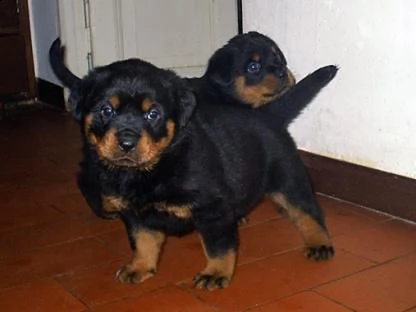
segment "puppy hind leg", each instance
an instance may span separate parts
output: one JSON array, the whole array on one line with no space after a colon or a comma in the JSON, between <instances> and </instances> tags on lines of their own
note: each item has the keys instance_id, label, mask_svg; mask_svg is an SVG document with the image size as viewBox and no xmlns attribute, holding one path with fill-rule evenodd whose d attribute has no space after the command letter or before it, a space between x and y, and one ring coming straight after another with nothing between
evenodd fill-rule
<instances>
[{"instance_id":1,"label":"puppy hind leg","mask_svg":"<svg viewBox=\"0 0 416 312\"><path fill-rule=\"evenodd\" d=\"M305 257L316 261L330 259L334 254L334 249L333 247L323 219L323 213L313 197L312 192L306 192L300 196L298 192L294 197L290 191L288 192L277 192L270 194L273 202L282 206L286 211L290 220L295 224L305 242Z\"/></svg>"}]
</instances>

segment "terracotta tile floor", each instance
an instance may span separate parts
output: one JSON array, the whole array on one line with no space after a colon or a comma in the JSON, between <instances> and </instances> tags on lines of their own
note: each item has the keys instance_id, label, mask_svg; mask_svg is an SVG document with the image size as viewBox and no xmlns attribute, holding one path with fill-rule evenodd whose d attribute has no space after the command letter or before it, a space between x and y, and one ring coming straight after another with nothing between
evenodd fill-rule
<instances>
[{"instance_id":1,"label":"terracotta tile floor","mask_svg":"<svg viewBox=\"0 0 416 312\"><path fill-rule=\"evenodd\" d=\"M119 222L102 220L92 215L76 188L74 176L80 156L80 140L77 126L67 114L49 111L43 111L0 122L0 199L1 214L0 224L0 311L176 311L332 311L364 311L385 312L416 311L416 227L344 202L320 196L319 200L326 213L328 226L334 238L336 257L329 262L315 263L304 260L301 250L302 242L293 226L284 218L277 214L268 202L263 202L250 217L249 223L241 228L241 244L237 273L231 286L226 290L210 292L193 290L190 286L190 279L204 264L204 257L197 235L169 239L164 251L157 276L139 285L123 285L114 281L114 272L129 259L130 253L123 227Z\"/></svg>"}]
</instances>

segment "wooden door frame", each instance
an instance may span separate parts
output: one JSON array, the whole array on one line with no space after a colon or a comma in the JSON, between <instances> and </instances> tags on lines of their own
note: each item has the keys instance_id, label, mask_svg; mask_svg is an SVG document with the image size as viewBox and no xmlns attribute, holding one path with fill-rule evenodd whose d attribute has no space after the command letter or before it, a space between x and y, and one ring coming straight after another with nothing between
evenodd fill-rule
<instances>
[{"instance_id":1,"label":"wooden door frame","mask_svg":"<svg viewBox=\"0 0 416 312\"><path fill-rule=\"evenodd\" d=\"M23 40L24 52L25 70L25 74L27 81L27 86L24 90L16 91L5 92L0 95L0 102L7 101L11 101L28 98L36 98L36 85L33 54L32 47L30 26L29 9L28 0L16 0L16 4L18 23L17 28L11 29L9 33L6 29L5 36L13 36L19 38L19 40Z\"/></svg>"},{"instance_id":2,"label":"wooden door frame","mask_svg":"<svg viewBox=\"0 0 416 312\"><path fill-rule=\"evenodd\" d=\"M237 4L237 16L238 30L238 34L242 34L244 32L243 25L243 7L242 0L236 0Z\"/></svg>"},{"instance_id":3,"label":"wooden door frame","mask_svg":"<svg viewBox=\"0 0 416 312\"><path fill-rule=\"evenodd\" d=\"M24 40L25 47L26 63L28 82L28 92L24 92L22 95L28 98L36 98L36 83L33 57L31 35L30 28L29 9L28 0L19 0L18 4L20 12L19 15L19 35L23 36Z\"/></svg>"}]
</instances>

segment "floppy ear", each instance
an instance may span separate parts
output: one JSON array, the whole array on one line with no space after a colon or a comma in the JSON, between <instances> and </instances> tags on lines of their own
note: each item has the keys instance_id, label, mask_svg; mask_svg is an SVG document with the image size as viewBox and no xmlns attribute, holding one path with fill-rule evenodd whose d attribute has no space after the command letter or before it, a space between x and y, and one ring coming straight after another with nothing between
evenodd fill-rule
<instances>
[{"instance_id":1,"label":"floppy ear","mask_svg":"<svg viewBox=\"0 0 416 312\"><path fill-rule=\"evenodd\" d=\"M224 46L215 52L208 62L208 66L205 75L210 81L221 86L226 86L230 85L233 81L233 70L235 59L235 51L228 46Z\"/></svg>"},{"instance_id":2,"label":"floppy ear","mask_svg":"<svg viewBox=\"0 0 416 312\"><path fill-rule=\"evenodd\" d=\"M277 45L276 46L275 45L276 49L278 55L280 59L284 65L287 65L287 62L285 57L283 53Z\"/></svg>"},{"instance_id":3,"label":"floppy ear","mask_svg":"<svg viewBox=\"0 0 416 312\"><path fill-rule=\"evenodd\" d=\"M67 108L69 112L70 112L77 121L81 121L82 115L81 103L82 99L82 93L80 83L77 86L70 90L70 94L68 99Z\"/></svg>"},{"instance_id":4,"label":"floppy ear","mask_svg":"<svg viewBox=\"0 0 416 312\"><path fill-rule=\"evenodd\" d=\"M180 102L179 112L180 116L179 117L179 123L180 127L184 127L187 124L191 117L194 111L197 104L197 101L195 95L191 90L187 88L183 88L180 92L180 96L179 104Z\"/></svg>"}]
</instances>

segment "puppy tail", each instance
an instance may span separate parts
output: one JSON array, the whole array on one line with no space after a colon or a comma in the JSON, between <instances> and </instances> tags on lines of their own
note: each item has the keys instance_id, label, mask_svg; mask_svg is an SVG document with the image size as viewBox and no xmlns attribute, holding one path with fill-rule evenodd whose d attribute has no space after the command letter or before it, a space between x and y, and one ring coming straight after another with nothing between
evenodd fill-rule
<instances>
[{"instance_id":1,"label":"puppy tail","mask_svg":"<svg viewBox=\"0 0 416 312\"><path fill-rule=\"evenodd\" d=\"M297 118L303 110L324 87L337 75L338 67L334 65L328 65L330 66L325 66L318 69L304 78L292 87L277 100L270 103L259 108L264 110L268 113L277 116L279 124L285 127L289 126L291 122Z\"/></svg>"},{"instance_id":2,"label":"puppy tail","mask_svg":"<svg viewBox=\"0 0 416 312\"><path fill-rule=\"evenodd\" d=\"M61 42L58 37L52 44L49 50L49 61L53 70L56 75L61 81L65 86L71 89L81 80L71 72L65 65L63 61L63 50L61 47Z\"/></svg>"}]
</instances>

